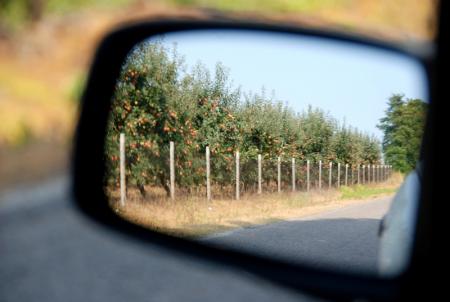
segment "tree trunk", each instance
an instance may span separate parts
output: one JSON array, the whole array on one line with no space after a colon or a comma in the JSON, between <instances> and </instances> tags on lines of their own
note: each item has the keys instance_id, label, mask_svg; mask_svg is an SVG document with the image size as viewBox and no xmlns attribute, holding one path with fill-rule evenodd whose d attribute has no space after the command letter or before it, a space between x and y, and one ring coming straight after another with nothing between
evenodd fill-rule
<instances>
[{"instance_id":1,"label":"tree trunk","mask_svg":"<svg viewBox=\"0 0 450 302\"><path fill-rule=\"evenodd\" d=\"M144 185L140 184L137 185L137 186L139 190L142 197L145 198L146 196L146 191Z\"/></svg>"},{"instance_id":2,"label":"tree trunk","mask_svg":"<svg viewBox=\"0 0 450 302\"><path fill-rule=\"evenodd\" d=\"M170 187L165 180L165 178L163 174L159 174L158 176L161 184L166 192L167 197L168 197L172 196L170 194Z\"/></svg>"}]
</instances>

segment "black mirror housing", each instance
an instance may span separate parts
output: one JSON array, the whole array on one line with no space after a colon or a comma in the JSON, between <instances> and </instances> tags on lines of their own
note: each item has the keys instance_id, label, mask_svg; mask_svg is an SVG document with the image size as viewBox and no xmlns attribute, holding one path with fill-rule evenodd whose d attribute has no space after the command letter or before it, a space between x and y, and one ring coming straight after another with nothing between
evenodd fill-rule
<instances>
[{"instance_id":1,"label":"black mirror housing","mask_svg":"<svg viewBox=\"0 0 450 302\"><path fill-rule=\"evenodd\" d=\"M72 170L74 182L73 188L76 204L81 211L101 224L136 239L144 244L157 245L206 260L242 269L279 285L288 287L296 290L309 292L326 298L350 300L360 298L371 300L395 300L403 295L404 286L411 277L409 269L400 275L390 279L320 270L304 265L293 264L281 261L231 250L221 249L151 231L123 220L112 211L103 190L103 180L105 173L104 158L104 141L110 105L117 79L123 62L132 47L150 36L176 31L210 29L230 29L272 32L323 38L338 41L343 41L403 54L411 57L421 62L427 71L430 84L433 79L432 73L433 51L429 45L409 46L394 45L371 39L334 32L268 24L225 20L207 21L175 20L168 19L159 21L134 24L110 33L101 43L95 55L83 97L79 123L77 129ZM422 198L429 193L426 189L422 191ZM424 222L419 218L419 229ZM426 150L423 160L426 164ZM427 131L432 131L429 125Z\"/></svg>"}]
</instances>

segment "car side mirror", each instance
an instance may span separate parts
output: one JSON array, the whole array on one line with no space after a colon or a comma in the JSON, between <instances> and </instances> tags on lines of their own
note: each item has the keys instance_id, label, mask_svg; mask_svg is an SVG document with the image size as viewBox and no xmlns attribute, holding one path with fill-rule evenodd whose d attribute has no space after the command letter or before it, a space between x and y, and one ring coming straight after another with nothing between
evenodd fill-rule
<instances>
[{"instance_id":1,"label":"car side mirror","mask_svg":"<svg viewBox=\"0 0 450 302\"><path fill-rule=\"evenodd\" d=\"M389 277L362 274L315 267L305 261L293 262L288 259L276 258L236 249L231 246L217 246L178 237L162 232L158 228L150 229L123 219L117 212L121 208L112 206L113 194L117 204L124 201L126 177L130 179L136 193L146 189L145 185L151 186L158 182L167 186L167 197L173 199L176 184L179 190L191 191L189 185L206 183L202 178L181 182L179 174L175 177L173 140L182 146L181 150L193 150L192 141L185 136L197 137L195 126L192 130L189 123L199 122L186 117L182 122L185 128L174 128L180 114L192 101L208 103L208 111L220 111L221 94L201 98L202 91L176 111L170 111L166 102L171 92L181 99L185 94L168 89L159 89L162 83L147 77L139 77L138 71L124 66L124 62L130 62L130 56L135 56L133 63L140 62L145 54L145 47L154 47L148 42L158 40L163 36L172 41L175 35L213 33L216 43L228 35L237 36L242 43L256 37L263 37L273 60L284 55L271 53L283 47L295 49L295 42L301 41L307 48L307 41L313 41L316 55L325 50L333 43L337 48L328 48L328 58L338 49L344 52L352 48L366 51L367 61L379 63L377 55L396 56L416 66L408 69L407 74L420 74L414 79L421 83L423 96L428 97L432 50L427 46L404 47L339 33L259 23L220 21L162 20L157 22L140 23L117 30L106 37L98 49L91 70L83 98L80 120L77 131L73 169L76 203L83 212L106 226L150 245L154 244L207 260L239 268L280 285L334 299L365 299L374 300L395 299L399 293L406 277L405 272ZM205 166L204 177L210 177L211 169L210 157L216 152L229 152L230 161L223 157L214 171L225 172L231 166L230 174L222 173L216 185L229 188L233 199L239 199L243 189L254 183L255 193L263 191L261 177L262 158L273 165L266 169L271 172L273 190L280 192L283 184L287 190L321 188L327 186L347 186L351 174L344 174L344 168L350 164L354 182L386 180L391 171L386 164L380 170L381 157L367 163L343 161L339 159L328 159L325 173L322 169L321 147L314 158L309 158L310 153L300 155L299 148L288 156L288 147L278 154L267 147L253 148L243 146L248 142L237 139L225 147L217 137L220 130L214 135L204 134L200 141L199 154L206 154L199 161L199 168ZM159 66L151 66L151 60L165 55L157 50L142 69L159 71L153 78L165 77L192 90L198 89L192 77L169 74L173 69L158 70ZM224 128L234 127L234 116L232 112L224 111L213 121L227 123ZM180 155L179 161L181 173L193 173L191 160ZM288 175L283 183L281 173L281 156L288 157ZM122 132L135 139L126 145L132 154L126 157L121 143L126 137ZM147 93L154 89L153 100L137 106L146 97L138 95ZM247 168L236 168L236 153L240 160L249 159ZM149 156L144 163L149 167L146 171L139 163L144 153ZM108 195L108 178L112 175L113 182L112 195ZM250 64L242 50L239 65ZM205 189L205 198L211 200L211 190L209 182ZM376 90L376 75L366 74ZM239 100L230 98L223 101L236 107ZM325 81L323 72L316 77L316 90L318 78ZM116 153L104 153L110 145ZM312 163L317 164L317 176L311 167ZM354 68L364 68L364 62L359 62ZM111 111L116 113L116 119L111 123ZM277 126L275 117L268 128ZM236 135L247 128L243 127L236 130ZM242 151L236 152L237 140ZM176 131L189 134L177 136ZM287 74L286 79L292 79L293 74ZM264 149L269 156L259 154ZM309 54L298 52L299 57ZM320 68L316 66L309 66L312 70ZM153 108L155 102L162 106ZM314 176L317 183L310 182ZM276 77L281 78L282 74L277 73ZM118 164L111 169L111 163ZM254 160L254 168L249 160ZM295 52L287 52L291 56Z\"/></svg>"}]
</instances>

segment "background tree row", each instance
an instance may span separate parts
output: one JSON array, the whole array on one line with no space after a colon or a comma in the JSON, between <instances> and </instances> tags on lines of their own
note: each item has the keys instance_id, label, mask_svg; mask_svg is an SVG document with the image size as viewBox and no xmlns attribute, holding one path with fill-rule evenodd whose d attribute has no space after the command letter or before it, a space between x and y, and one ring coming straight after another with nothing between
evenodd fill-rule
<instances>
[{"instance_id":1,"label":"background tree row","mask_svg":"<svg viewBox=\"0 0 450 302\"><path fill-rule=\"evenodd\" d=\"M118 171L118 145L120 133L125 133L126 138L128 182L136 184L145 196L145 184L163 186L168 193L169 167L169 142L174 140L176 148L176 180L179 187L188 191L205 183L205 167L204 154L206 146L210 146L215 183L221 186L233 184L234 153L238 150L241 155L243 179L252 179L252 170L244 168L246 164L254 165L258 154L263 154L265 159L274 159L280 156L285 159L295 157L298 161L309 160L316 162L321 159L325 163L330 161L353 164L378 164L381 157L380 142L374 137L339 122L323 110L309 106L301 113L296 112L281 101L267 95L263 88L260 93L246 93L232 86L226 67L218 63L212 75L204 65L197 64L190 72L176 50L165 47L161 41L140 43L130 54L123 66L122 72L117 82L109 120L105 155L108 167L107 181L116 183Z\"/></svg>"}]
</instances>

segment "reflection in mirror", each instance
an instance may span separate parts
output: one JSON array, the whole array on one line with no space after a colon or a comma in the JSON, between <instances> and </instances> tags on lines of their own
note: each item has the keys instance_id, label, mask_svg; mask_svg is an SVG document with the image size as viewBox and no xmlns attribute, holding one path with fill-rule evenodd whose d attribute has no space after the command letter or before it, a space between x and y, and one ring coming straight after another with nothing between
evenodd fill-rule
<instances>
[{"instance_id":1,"label":"reflection in mirror","mask_svg":"<svg viewBox=\"0 0 450 302\"><path fill-rule=\"evenodd\" d=\"M401 239L410 238L414 227L414 197L418 185L408 186L390 209L394 195L406 176L416 166L425 117L427 84L422 66L410 58L384 50L348 43L295 35L233 30L205 30L173 33L151 38L137 45L129 54L116 85L107 132L105 190L114 211L126 219L154 230L211 244L317 266L371 273L388 270L393 259L403 259L407 264L408 244L397 247ZM399 217L406 211L412 212L408 221ZM398 272L403 266L392 265Z\"/></svg>"}]
</instances>

